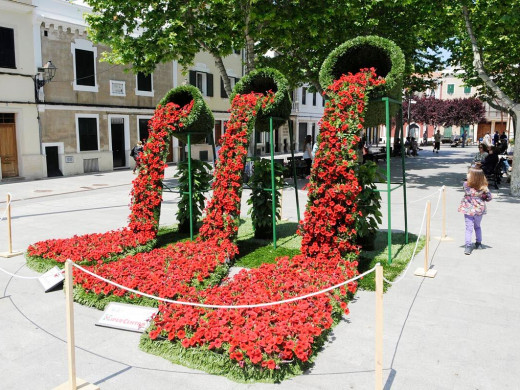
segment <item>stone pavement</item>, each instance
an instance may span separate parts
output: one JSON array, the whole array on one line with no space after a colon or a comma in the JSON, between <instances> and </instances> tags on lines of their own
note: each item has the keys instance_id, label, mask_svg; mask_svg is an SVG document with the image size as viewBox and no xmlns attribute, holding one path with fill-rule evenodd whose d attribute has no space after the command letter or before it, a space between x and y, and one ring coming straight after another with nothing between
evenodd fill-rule
<instances>
[{"instance_id":1,"label":"stone pavement","mask_svg":"<svg viewBox=\"0 0 520 390\"><path fill-rule=\"evenodd\" d=\"M424 279L413 275L414 269L423 265L424 253L418 253L402 281L390 287L384 298L384 389L520 389L520 339L518 333L520 318L520 275L515 268L520 258L519 222L520 218L520 199L510 198L507 187L492 191L496 198L490 203L482 224L484 249L475 251L469 257L463 254L464 223L462 215L456 211L461 195L461 185L474 148L442 148L440 155L432 155L431 149L421 151L419 157L407 159L409 231L418 234L426 201L432 201L432 236L441 235L441 207L437 207L438 189L445 184L447 188L447 233L454 241L430 241L430 261L439 274L433 279ZM77 375L106 389L372 389L374 384L374 293L360 290L350 305L351 314L335 328L313 366L306 374L277 384L238 384L221 377L171 364L164 359L141 352L137 347L140 334L93 326L101 316L100 311L75 304ZM107 230L126 226L132 171L122 171L34 181L0 183L0 213L4 210L6 192L13 194L13 248L22 249L39 240ZM65 302L61 290L45 294L37 281L14 278L0 271L0 389L51 389L67 380ZM404 230L402 191L392 192L392 229ZM23 256L8 259L0 258L0 267L22 276L38 275L26 267ZM161 224L173 224L178 195L167 193L164 200ZM283 218L296 220L294 192L287 188L284 192ZM5 220L0 222L0 252L7 250L7 229ZM382 228L386 228L386 196L383 200L384 221ZM392 161L396 181L399 173L396 159ZM165 177L171 177L175 168L170 166Z\"/></svg>"}]
</instances>

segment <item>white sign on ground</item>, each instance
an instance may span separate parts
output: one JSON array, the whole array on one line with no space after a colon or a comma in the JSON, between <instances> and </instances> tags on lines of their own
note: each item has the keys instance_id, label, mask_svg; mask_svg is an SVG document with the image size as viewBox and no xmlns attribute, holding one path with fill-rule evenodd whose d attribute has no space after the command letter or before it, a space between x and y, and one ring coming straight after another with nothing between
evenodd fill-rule
<instances>
[{"instance_id":1,"label":"white sign on ground","mask_svg":"<svg viewBox=\"0 0 520 390\"><path fill-rule=\"evenodd\" d=\"M158 312L158 308L149 307L127 304L111 302L106 308L102 316L96 325L143 333L148 326L153 316Z\"/></svg>"},{"instance_id":2,"label":"white sign on ground","mask_svg":"<svg viewBox=\"0 0 520 390\"><path fill-rule=\"evenodd\" d=\"M63 271L56 266L51 269L38 278L39 281L43 288L46 293L64 281Z\"/></svg>"}]
</instances>

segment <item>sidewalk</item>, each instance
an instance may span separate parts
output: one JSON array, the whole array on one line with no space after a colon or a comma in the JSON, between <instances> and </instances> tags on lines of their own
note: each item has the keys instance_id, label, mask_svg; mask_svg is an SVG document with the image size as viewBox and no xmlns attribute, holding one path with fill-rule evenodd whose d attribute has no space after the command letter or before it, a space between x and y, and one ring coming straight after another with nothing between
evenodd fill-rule
<instances>
[{"instance_id":1,"label":"sidewalk","mask_svg":"<svg viewBox=\"0 0 520 390\"><path fill-rule=\"evenodd\" d=\"M435 156L427 148L416 158L407 159L408 228L418 234L426 201L431 200L433 214L437 206L438 188L447 185L447 233L454 241L430 241L431 265L439 272L433 280L413 276L414 269L423 265L424 252L417 255L404 279L390 288L384 298L384 373L385 389L520 389L520 340L517 336L520 319L520 277L518 271L520 200L509 197L507 188L491 189L496 198L490 203L482 224L484 249L475 251L469 257L463 254L464 221L456 210L462 194L461 187L474 148L444 148ZM359 291L350 306L351 314L334 329L310 372L277 385L263 384L242 385L217 376L175 365L137 349L140 334L93 326L101 316L100 311L75 304L77 375L106 389L374 389L374 296L372 292ZM13 194L13 248L25 250L29 244L42 239L63 237L90 232L102 232L126 225L132 171L117 171L101 174L0 184L0 202L5 202L6 192ZM45 294L37 281L17 279L0 272L0 357L2 372L1 389L51 389L67 380L64 293L57 291ZM402 192L398 190L392 192L392 229L404 230ZM26 268L24 258L20 256L8 259L0 258L0 267L23 276L38 276ZM165 194L161 224L174 223L175 194ZM284 190L283 217L296 221L294 190ZM440 236L442 211L440 206L431 221L432 236ZM0 251L6 251L6 220L0 222ZM392 174L399 178L399 165L394 163ZM382 208L386 228L386 196ZM300 198L302 214L306 200ZM166 177L174 175L169 167Z\"/></svg>"}]
</instances>

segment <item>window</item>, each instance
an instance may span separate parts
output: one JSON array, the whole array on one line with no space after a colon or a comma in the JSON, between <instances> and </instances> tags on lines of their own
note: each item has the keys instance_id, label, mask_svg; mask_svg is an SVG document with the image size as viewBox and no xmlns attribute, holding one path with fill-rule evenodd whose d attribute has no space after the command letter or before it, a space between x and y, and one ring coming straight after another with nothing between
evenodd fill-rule
<instances>
[{"instance_id":1,"label":"window","mask_svg":"<svg viewBox=\"0 0 520 390\"><path fill-rule=\"evenodd\" d=\"M471 92L471 86L464 86L464 94L470 94Z\"/></svg>"},{"instance_id":2,"label":"window","mask_svg":"<svg viewBox=\"0 0 520 390\"><path fill-rule=\"evenodd\" d=\"M449 94L453 94L454 92L454 84L448 84L447 87L447 93Z\"/></svg>"},{"instance_id":3,"label":"window","mask_svg":"<svg viewBox=\"0 0 520 390\"><path fill-rule=\"evenodd\" d=\"M313 93L312 104L314 106L316 106L317 97L316 94L317 96L316 92Z\"/></svg>"},{"instance_id":4,"label":"window","mask_svg":"<svg viewBox=\"0 0 520 390\"><path fill-rule=\"evenodd\" d=\"M221 89L221 98L228 98L228 96L225 90L224 86L224 82L222 76L220 79L221 81L221 85L220 83ZM231 76L229 76L230 83L231 85L231 89L233 89L239 79Z\"/></svg>"},{"instance_id":5,"label":"window","mask_svg":"<svg viewBox=\"0 0 520 390\"><path fill-rule=\"evenodd\" d=\"M321 98L322 102L322 107L325 107L326 101L324 96L322 94Z\"/></svg>"},{"instance_id":6,"label":"window","mask_svg":"<svg viewBox=\"0 0 520 390\"><path fill-rule=\"evenodd\" d=\"M135 90L136 95L147 96L154 96L153 85L153 75L151 74L146 74L142 72L138 72L136 76L136 92Z\"/></svg>"},{"instance_id":7,"label":"window","mask_svg":"<svg viewBox=\"0 0 520 390\"><path fill-rule=\"evenodd\" d=\"M302 105L306 105L306 100L307 88L303 87L302 88L302 100L301 98Z\"/></svg>"},{"instance_id":8,"label":"window","mask_svg":"<svg viewBox=\"0 0 520 390\"><path fill-rule=\"evenodd\" d=\"M10 28L0 27L0 68L16 68L15 59L14 31L14 30Z\"/></svg>"},{"instance_id":9,"label":"window","mask_svg":"<svg viewBox=\"0 0 520 390\"><path fill-rule=\"evenodd\" d=\"M13 113L0 113L0 123L15 123L15 114Z\"/></svg>"},{"instance_id":10,"label":"window","mask_svg":"<svg viewBox=\"0 0 520 390\"><path fill-rule=\"evenodd\" d=\"M110 80L110 95L113 96L126 96L125 86L125 82L124 81L120 81Z\"/></svg>"},{"instance_id":11,"label":"window","mask_svg":"<svg viewBox=\"0 0 520 390\"><path fill-rule=\"evenodd\" d=\"M151 118L138 118L138 139L143 141L144 142L148 139L149 133L149 119Z\"/></svg>"},{"instance_id":12,"label":"window","mask_svg":"<svg viewBox=\"0 0 520 390\"><path fill-rule=\"evenodd\" d=\"M87 151L95 151L99 150L98 133L98 115L94 115L88 116L85 115L76 117L77 132L78 148L78 152Z\"/></svg>"},{"instance_id":13,"label":"window","mask_svg":"<svg viewBox=\"0 0 520 390\"><path fill-rule=\"evenodd\" d=\"M189 71L189 83L197 87L201 92L203 96L213 97L213 76L211 73L196 71Z\"/></svg>"},{"instance_id":14,"label":"window","mask_svg":"<svg viewBox=\"0 0 520 390\"><path fill-rule=\"evenodd\" d=\"M81 39L76 39L71 45L71 50L73 57L73 63L74 75L73 90L92 92L98 92L98 86L96 80L96 68L97 48L89 41Z\"/></svg>"}]
</instances>

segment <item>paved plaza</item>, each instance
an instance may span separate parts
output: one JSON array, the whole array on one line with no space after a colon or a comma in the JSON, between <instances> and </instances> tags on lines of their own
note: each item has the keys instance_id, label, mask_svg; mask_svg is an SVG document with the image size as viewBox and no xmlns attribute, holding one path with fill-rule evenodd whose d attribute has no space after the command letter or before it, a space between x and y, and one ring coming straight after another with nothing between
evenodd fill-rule
<instances>
[{"instance_id":1,"label":"paved plaza","mask_svg":"<svg viewBox=\"0 0 520 390\"><path fill-rule=\"evenodd\" d=\"M492 189L494 197L482 222L484 249L476 250L469 256L464 255L464 219L457 209L462 193L462 182L476 147L456 148L443 147L438 155L427 148L416 158L407 158L408 227L411 233L419 233L426 201L431 201L433 215L431 223L432 237L441 235L442 207L438 207L439 189L445 184L447 191L447 234L454 241L430 241L431 266L439 272L434 279L424 279L413 275L415 268L423 266L424 252L417 254L402 281L390 287L384 298L384 389L412 390L441 389L520 389L520 339L518 335L520 320L520 273L517 269L520 261L520 199L511 198L506 184L498 190ZM141 334L94 326L101 315L101 311L74 304L77 370L77 376L106 389L374 389L374 349L375 293L360 290L349 306L351 314L335 327L311 369L303 375L275 384L239 384L218 376L172 364L163 359L140 351L137 345ZM109 230L125 226L129 212L131 180L135 177L129 169L112 172L34 181L12 181L0 183L0 212L4 211L6 193L12 193L13 249L25 250L29 244L41 240ZM67 362L65 318L65 298L62 290L44 293L38 281L12 277L0 271L0 389L51 389L67 380ZM21 276L37 276L26 267L23 255L7 259L0 257L0 267ZM392 192L392 229L404 230L402 190ZM165 193L161 217L161 225L174 224L178 194ZM294 190L286 189L283 196L283 219L296 220ZM0 253L7 250L7 225L5 219L0 224ZM399 179L399 160L393 159L393 182ZM381 208L385 216L382 228L386 229L387 198L385 194ZM249 192L244 191L242 215L247 216L245 199ZM171 179L176 167L168 167L166 177ZM300 191L300 204L305 205L305 191Z\"/></svg>"}]
</instances>

